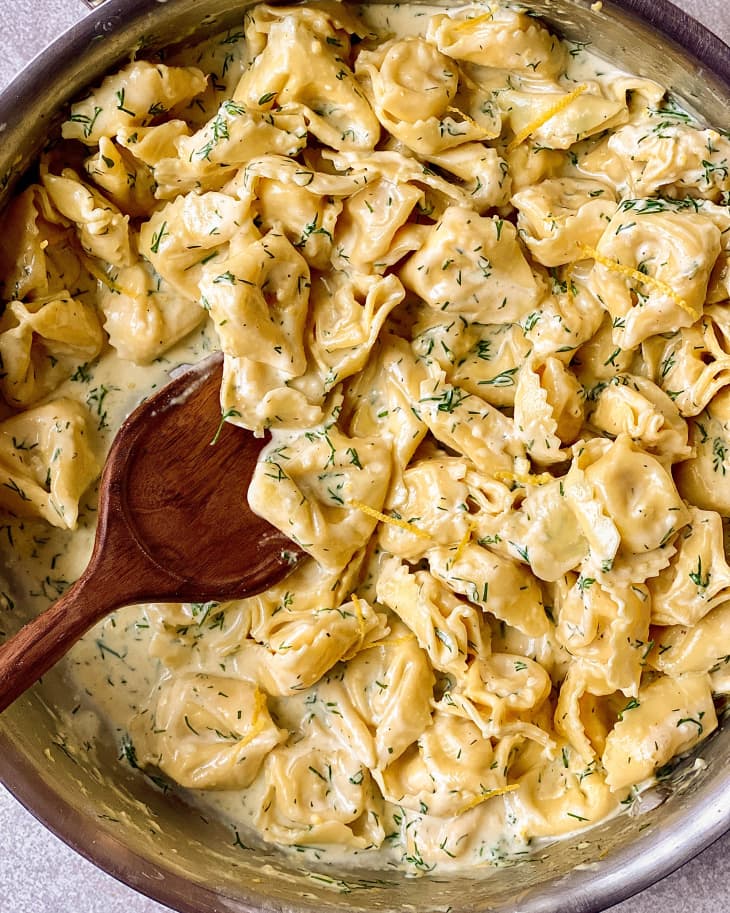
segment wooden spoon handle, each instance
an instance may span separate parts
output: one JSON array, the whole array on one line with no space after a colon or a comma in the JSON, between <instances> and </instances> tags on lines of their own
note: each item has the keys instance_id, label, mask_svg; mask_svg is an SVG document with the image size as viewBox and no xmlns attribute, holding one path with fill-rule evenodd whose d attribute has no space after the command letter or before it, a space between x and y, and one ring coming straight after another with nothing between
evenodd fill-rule
<instances>
[{"instance_id":1,"label":"wooden spoon handle","mask_svg":"<svg viewBox=\"0 0 730 913\"><path fill-rule=\"evenodd\" d=\"M164 576L132 538L125 524L120 521L106 531L107 518L103 517L100 524L104 534L97 537L91 560L83 573L64 595L0 646L0 713L52 667L95 624L111 612L123 606L140 602L148 596L150 581L158 584Z\"/></svg>"},{"instance_id":2,"label":"wooden spoon handle","mask_svg":"<svg viewBox=\"0 0 730 913\"><path fill-rule=\"evenodd\" d=\"M0 646L0 713L4 710L20 695L51 668L70 648L75 642L101 618L117 606L109 603L110 595L104 593L88 574L84 574L64 595L40 615L25 625L16 635Z\"/></svg>"}]
</instances>

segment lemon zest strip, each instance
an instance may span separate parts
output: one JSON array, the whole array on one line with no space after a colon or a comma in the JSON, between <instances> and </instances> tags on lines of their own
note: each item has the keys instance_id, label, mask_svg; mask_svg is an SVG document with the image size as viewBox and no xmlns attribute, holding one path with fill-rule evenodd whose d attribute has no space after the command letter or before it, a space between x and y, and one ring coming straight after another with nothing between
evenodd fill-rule
<instances>
[{"instance_id":1,"label":"lemon zest strip","mask_svg":"<svg viewBox=\"0 0 730 913\"><path fill-rule=\"evenodd\" d=\"M536 475L525 474L508 471L499 470L494 473L495 480L505 482L516 482L525 486L539 486L556 480L554 476L547 472Z\"/></svg>"},{"instance_id":2,"label":"lemon zest strip","mask_svg":"<svg viewBox=\"0 0 730 913\"><path fill-rule=\"evenodd\" d=\"M266 725L266 720L264 716L264 710L268 708L265 696L261 690L257 686L254 695L254 706L250 729L246 734L236 741L236 747L240 748L244 747L254 740L263 730Z\"/></svg>"},{"instance_id":3,"label":"lemon zest strip","mask_svg":"<svg viewBox=\"0 0 730 913\"><path fill-rule=\"evenodd\" d=\"M471 520L468 524L463 536L457 547L452 560L455 562L459 560L466 546L469 542L476 525L476 521Z\"/></svg>"},{"instance_id":4,"label":"lemon zest strip","mask_svg":"<svg viewBox=\"0 0 730 913\"><path fill-rule=\"evenodd\" d=\"M363 646L360 652L380 647L385 648L393 646L398 646L413 642L415 635L409 635L388 639L387 637L370 643Z\"/></svg>"},{"instance_id":5,"label":"lemon zest strip","mask_svg":"<svg viewBox=\"0 0 730 913\"><path fill-rule=\"evenodd\" d=\"M359 597L353 592L350 597L356 611L359 629L359 643L357 649L353 652L353 656L361 648L364 642L366 634L366 631L363 612L363 604Z\"/></svg>"},{"instance_id":6,"label":"lemon zest strip","mask_svg":"<svg viewBox=\"0 0 730 913\"><path fill-rule=\"evenodd\" d=\"M671 298L681 308L695 320L699 319L700 314L693 308L676 292L665 282L653 276L644 273L634 268L625 265L603 255L597 250L579 242L578 247L584 253L586 257L591 258L606 268L636 282L646 285Z\"/></svg>"},{"instance_id":7,"label":"lemon zest strip","mask_svg":"<svg viewBox=\"0 0 730 913\"><path fill-rule=\"evenodd\" d=\"M495 139L500 133L490 132L488 131L468 114L457 107L448 106L446 110L449 113L456 114L463 118L468 125L482 133L485 139Z\"/></svg>"},{"instance_id":8,"label":"lemon zest strip","mask_svg":"<svg viewBox=\"0 0 730 913\"><path fill-rule=\"evenodd\" d=\"M361 511L367 515L381 522L395 526L420 537L430 539L431 535L408 521L389 516L359 501L353 500L349 502L351 506Z\"/></svg>"},{"instance_id":9,"label":"lemon zest strip","mask_svg":"<svg viewBox=\"0 0 730 913\"><path fill-rule=\"evenodd\" d=\"M474 27L493 20L494 16L493 11L489 9L489 11L480 15L466 19L457 24L453 27L453 31L468 31L473 29Z\"/></svg>"},{"instance_id":10,"label":"lemon zest strip","mask_svg":"<svg viewBox=\"0 0 730 913\"><path fill-rule=\"evenodd\" d=\"M560 99L519 132L511 141L507 147L507 152L511 152L537 130L553 117L562 111L587 90L588 86L584 83Z\"/></svg>"},{"instance_id":11,"label":"lemon zest strip","mask_svg":"<svg viewBox=\"0 0 730 913\"><path fill-rule=\"evenodd\" d=\"M573 281L573 275L572 264L570 264L565 274L566 290L566 295L569 306L573 306L575 299L575 294L573 290L574 286Z\"/></svg>"},{"instance_id":12,"label":"lemon zest strip","mask_svg":"<svg viewBox=\"0 0 730 913\"><path fill-rule=\"evenodd\" d=\"M461 808L457 814L460 815L476 807L486 801L490 799L519 789L519 784L512 784L486 791L482 794L471 801Z\"/></svg>"}]
</instances>

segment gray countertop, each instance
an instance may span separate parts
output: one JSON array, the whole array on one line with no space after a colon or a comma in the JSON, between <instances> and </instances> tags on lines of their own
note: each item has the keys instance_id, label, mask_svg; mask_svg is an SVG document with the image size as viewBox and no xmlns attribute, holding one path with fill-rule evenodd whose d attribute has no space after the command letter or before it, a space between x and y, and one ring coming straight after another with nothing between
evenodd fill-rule
<instances>
[{"instance_id":1,"label":"gray countertop","mask_svg":"<svg viewBox=\"0 0 730 913\"><path fill-rule=\"evenodd\" d=\"M7 791L0 787L0 913L164 913L166 908L119 883L76 854L50 833L19 805ZM645 892L612 908L611 913L721 913L730 908L730 838L729 834L675 873ZM86 10L80 0L0 0L2 27L0 34L0 89L4 86L21 67L57 35L80 18ZM730 0L675 0L676 4L690 12L730 43Z\"/></svg>"}]
</instances>

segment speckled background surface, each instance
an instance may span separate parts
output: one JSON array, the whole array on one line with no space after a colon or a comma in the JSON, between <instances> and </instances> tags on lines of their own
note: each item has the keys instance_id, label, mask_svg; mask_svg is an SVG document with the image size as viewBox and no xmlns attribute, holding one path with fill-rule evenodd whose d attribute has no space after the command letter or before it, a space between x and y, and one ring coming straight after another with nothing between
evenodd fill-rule
<instances>
[{"instance_id":1,"label":"speckled background surface","mask_svg":"<svg viewBox=\"0 0 730 913\"><path fill-rule=\"evenodd\" d=\"M167 908L120 884L69 849L42 826L0 786L0 913L163 913ZM730 839L728 835L662 882L632 899L611 908L611 913L722 913L730 910ZM0 0L0 89L6 84L20 68L56 36L82 16L86 10L80 0ZM690 12L730 43L730 0L675 0L676 4Z\"/></svg>"}]
</instances>

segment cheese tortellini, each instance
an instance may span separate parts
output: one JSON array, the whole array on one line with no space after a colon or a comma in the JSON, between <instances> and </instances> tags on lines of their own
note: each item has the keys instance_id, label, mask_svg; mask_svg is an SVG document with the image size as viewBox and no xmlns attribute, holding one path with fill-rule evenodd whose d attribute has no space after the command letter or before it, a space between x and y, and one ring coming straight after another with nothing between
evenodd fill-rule
<instances>
[{"instance_id":1,"label":"cheese tortellini","mask_svg":"<svg viewBox=\"0 0 730 913\"><path fill-rule=\"evenodd\" d=\"M718 727L713 695L730 693L730 570L726 550L730 503L730 144L725 136L692 120L650 80L624 74L553 35L530 10L497 3L409 10L317 0L305 5L256 5L239 28L156 61L134 60L70 106L61 135L3 216L0 256L0 510L19 525L34 517L63 529L94 522L85 494L120 418L174 366L222 350L221 418L267 439L244 499L308 554L286 579L261 594L223 604L150 605L130 610L104 629L124 660L133 648L140 672L126 712L114 719L132 766L197 791L211 806L232 796L245 825L271 843L324 853L330 843L414 872L470 865L525 851L533 838L571 834L631 803L642 785ZM105 676L100 687L118 695L131 685Z\"/></svg>"}]
</instances>

